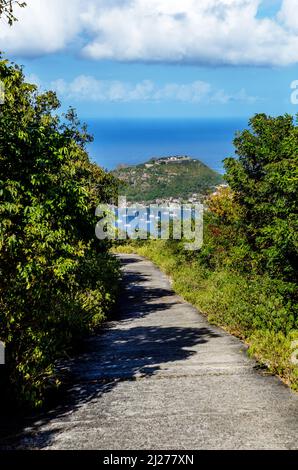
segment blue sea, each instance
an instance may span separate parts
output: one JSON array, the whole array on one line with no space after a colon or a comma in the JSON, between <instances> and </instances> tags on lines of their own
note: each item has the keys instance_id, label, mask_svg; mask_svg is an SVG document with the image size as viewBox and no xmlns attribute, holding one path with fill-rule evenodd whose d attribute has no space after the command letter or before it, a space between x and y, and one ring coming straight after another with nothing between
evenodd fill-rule
<instances>
[{"instance_id":1,"label":"blue sea","mask_svg":"<svg viewBox=\"0 0 298 470\"><path fill-rule=\"evenodd\" d=\"M89 131L94 137L94 141L89 147L90 157L101 166L109 170L116 168L120 164L135 165L146 161L153 157L163 157L175 155L186 155L201 160L216 171L223 172L223 159L234 155L233 139L236 131L240 131L247 127L247 119L154 119L110 119L86 120Z\"/></svg>"}]
</instances>

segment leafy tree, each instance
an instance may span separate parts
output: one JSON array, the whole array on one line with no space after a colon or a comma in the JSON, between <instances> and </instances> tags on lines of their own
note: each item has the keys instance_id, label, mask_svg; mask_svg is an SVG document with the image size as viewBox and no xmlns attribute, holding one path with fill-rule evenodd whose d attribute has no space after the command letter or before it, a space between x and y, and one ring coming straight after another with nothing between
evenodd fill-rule
<instances>
[{"instance_id":1,"label":"leafy tree","mask_svg":"<svg viewBox=\"0 0 298 470\"><path fill-rule=\"evenodd\" d=\"M0 78L5 84L5 103L0 109L0 275L0 339L6 343L8 376L12 387L21 399L37 406L43 402L47 389L56 383L55 360L67 354L83 335L101 324L113 303L117 286L118 268L114 260L107 253L108 244L96 240L94 231L96 223L95 210L99 203L112 201L117 195L117 184L115 179L89 160L85 145L91 140L85 126L81 126L73 110L61 117L57 114L60 104L54 92L38 93L36 86L26 83L22 70L4 60L0 60Z\"/></svg>"},{"instance_id":2,"label":"leafy tree","mask_svg":"<svg viewBox=\"0 0 298 470\"><path fill-rule=\"evenodd\" d=\"M24 8L27 4L18 0L0 0L0 18L3 17L6 19L10 26L11 25L12 25L14 21L17 21L17 19L14 15L14 7L17 6Z\"/></svg>"},{"instance_id":3,"label":"leafy tree","mask_svg":"<svg viewBox=\"0 0 298 470\"><path fill-rule=\"evenodd\" d=\"M251 130L245 130L237 135L234 142L239 159L230 158L225 161L227 173L226 178L235 195L235 201L240 206L243 213L241 226L245 233L252 252L258 260L261 267L272 275L290 280L297 280L298 244L298 203L297 199L298 185L298 128L290 115L275 117L270 117L260 113L250 120Z\"/></svg>"}]
</instances>

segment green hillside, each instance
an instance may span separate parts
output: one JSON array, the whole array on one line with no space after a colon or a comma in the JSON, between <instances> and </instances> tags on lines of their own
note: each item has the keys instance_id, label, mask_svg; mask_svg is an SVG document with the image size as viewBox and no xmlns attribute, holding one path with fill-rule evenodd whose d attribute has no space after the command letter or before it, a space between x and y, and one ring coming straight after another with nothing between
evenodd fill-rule
<instances>
[{"instance_id":1,"label":"green hillside","mask_svg":"<svg viewBox=\"0 0 298 470\"><path fill-rule=\"evenodd\" d=\"M113 175L123 181L122 194L127 196L128 200L132 202L150 202L172 198L182 200L187 200L191 198L197 200L223 182L222 176L198 160L195 160L188 157L165 157L167 158L153 159L146 163L135 166L121 167L113 171Z\"/></svg>"}]
</instances>

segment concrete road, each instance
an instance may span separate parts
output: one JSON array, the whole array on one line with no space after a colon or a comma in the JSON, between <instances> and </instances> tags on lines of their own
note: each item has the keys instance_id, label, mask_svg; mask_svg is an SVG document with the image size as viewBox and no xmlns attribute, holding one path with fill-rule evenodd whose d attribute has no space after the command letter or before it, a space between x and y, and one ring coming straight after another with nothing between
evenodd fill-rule
<instances>
[{"instance_id":1,"label":"concrete road","mask_svg":"<svg viewBox=\"0 0 298 470\"><path fill-rule=\"evenodd\" d=\"M73 377L63 404L58 407L28 423L25 431L12 443L12 448L65 449L106 449L110 450L143 449L151 450L186 449L298 449L298 396L293 393L276 378L266 375L247 357L244 346L238 339L210 325L198 311L175 294L172 290L168 279L150 262L134 255L122 255L125 290L122 295L117 318L106 324L102 334L89 340L86 352L68 364ZM1 445L8 446L7 440Z\"/></svg>"}]
</instances>

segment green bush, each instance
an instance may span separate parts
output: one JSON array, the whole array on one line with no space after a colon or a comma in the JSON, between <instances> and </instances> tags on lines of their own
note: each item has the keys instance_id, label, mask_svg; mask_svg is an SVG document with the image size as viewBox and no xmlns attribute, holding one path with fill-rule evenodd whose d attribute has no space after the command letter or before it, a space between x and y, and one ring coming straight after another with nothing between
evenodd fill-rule
<instances>
[{"instance_id":1,"label":"green bush","mask_svg":"<svg viewBox=\"0 0 298 470\"><path fill-rule=\"evenodd\" d=\"M290 335L286 335L281 332L277 333L267 330L256 330L249 340L251 345L249 351L250 355L259 359L262 363L266 364L271 372L282 377L287 384L291 385L294 390L298 390L298 366L293 363L292 358L294 352L292 344L298 341L298 330L293 330Z\"/></svg>"},{"instance_id":2,"label":"green bush","mask_svg":"<svg viewBox=\"0 0 298 470\"><path fill-rule=\"evenodd\" d=\"M9 381L8 394L12 391L19 401L38 406L42 404L48 390L59 382L55 372L55 361L71 352L83 335L92 331L105 319L115 300L119 271L117 261L108 254L109 245L95 239L95 209L99 203L108 202L117 195L117 184L113 177L91 162L84 147L91 139L84 126L80 126L73 109L61 118L57 114L60 105L55 94L51 92L39 94L35 86L27 83L20 68L0 59L0 78L5 84L5 103L0 109L0 191L1 201L0 250L1 272L0 295L0 339L6 343L7 363L6 367Z\"/></svg>"},{"instance_id":3,"label":"green bush","mask_svg":"<svg viewBox=\"0 0 298 470\"><path fill-rule=\"evenodd\" d=\"M250 249L251 258L255 258L259 268L275 277L290 281L297 282L298 248L298 128L295 124L293 117L288 115L275 117L260 114L253 117L250 121L250 129L237 134L234 143L239 159L231 158L225 160L226 178L234 195L234 201L240 209L241 215L238 221L237 234L241 231Z\"/></svg>"}]
</instances>

